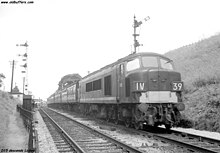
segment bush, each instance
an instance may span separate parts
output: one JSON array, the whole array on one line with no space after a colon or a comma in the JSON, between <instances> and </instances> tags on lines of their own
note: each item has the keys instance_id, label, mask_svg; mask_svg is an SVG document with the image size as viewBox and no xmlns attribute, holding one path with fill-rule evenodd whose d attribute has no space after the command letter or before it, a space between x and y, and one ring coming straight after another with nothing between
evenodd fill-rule
<instances>
[{"instance_id":1,"label":"bush","mask_svg":"<svg viewBox=\"0 0 220 153\"><path fill-rule=\"evenodd\" d=\"M11 95L10 94L10 99L14 100L13 99L15 98Z\"/></svg>"},{"instance_id":2,"label":"bush","mask_svg":"<svg viewBox=\"0 0 220 153\"><path fill-rule=\"evenodd\" d=\"M194 126L194 122L186 117L185 115L182 115L181 119L178 125L177 126L177 127L188 128L192 128Z\"/></svg>"},{"instance_id":3,"label":"bush","mask_svg":"<svg viewBox=\"0 0 220 153\"><path fill-rule=\"evenodd\" d=\"M206 80L204 79L199 79L201 78L197 79L193 82L193 86L194 86L198 88L206 85Z\"/></svg>"},{"instance_id":4,"label":"bush","mask_svg":"<svg viewBox=\"0 0 220 153\"><path fill-rule=\"evenodd\" d=\"M212 77L202 78L196 78L194 82L192 83L193 85L194 86L198 88L201 87L208 85L215 84L219 84L220 82L220 77L218 76L219 77L213 76Z\"/></svg>"},{"instance_id":5,"label":"bush","mask_svg":"<svg viewBox=\"0 0 220 153\"><path fill-rule=\"evenodd\" d=\"M195 122L195 127L194 125L195 129L200 130L206 130L206 121L203 117L202 119L199 119L199 120Z\"/></svg>"},{"instance_id":6,"label":"bush","mask_svg":"<svg viewBox=\"0 0 220 153\"><path fill-rule=\"evenodd\" d=\"M207 109L202 116L201 115L195 123L195 128L201 130L213 131L216 132L220 130L220 126L219 123L220 119L218 110L209 108L207 106Z\"/></svg>"},{"instance_id":7,"label":"bush","mask_svg":"<svg viewBox=\"0 0 220 153\"><path fill-rule=\"evenodd\" d=\"M213 127L213 131L220 132L220 120L216 122Z\"/></svg>"}]
</instances>

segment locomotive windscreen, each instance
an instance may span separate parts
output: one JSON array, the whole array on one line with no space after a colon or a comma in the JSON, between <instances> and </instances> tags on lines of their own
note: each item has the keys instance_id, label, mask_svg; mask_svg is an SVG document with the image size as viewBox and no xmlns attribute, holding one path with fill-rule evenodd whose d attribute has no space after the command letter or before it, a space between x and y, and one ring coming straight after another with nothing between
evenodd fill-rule
<instances>
[{"instance_id":1,"label":"locomotive windscreen","mask_svg":"<svg viewBox=\"0 0 220 153\"><path fill-rule=\"evenodd\" d=\"M158 67L158 64L157 57L153 56L146 56L142 57L142 62L143 66L148 68L149 67Z\"/></svg>"},{"instance_id":2,"label":"locomotive windscreen","mask_svg":"<svg viewBox=\"0 0 220 153\"><path fill-rule=\"evenodd\" d=\"M163 69L173 70L173 65L171 60L167 60L162 58L161 57L158 64L158 58L155 56L144 56L143 58L142 56L142 61L143 67L147 68L150 67L154 67L158 68L159 66Z\"/></svg>"}]
</instances>

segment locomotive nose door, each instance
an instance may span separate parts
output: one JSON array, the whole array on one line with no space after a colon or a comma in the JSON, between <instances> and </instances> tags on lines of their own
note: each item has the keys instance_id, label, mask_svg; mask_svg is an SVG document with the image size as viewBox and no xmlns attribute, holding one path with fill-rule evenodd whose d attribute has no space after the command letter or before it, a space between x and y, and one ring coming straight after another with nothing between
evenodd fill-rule
<instances>
[{"instance_id":1,"label":"locomotive nose door","mask_svg":"<svg viewBox=\"0 0 220 153\"><path fill-rule=\"evenodd\" d=\"M172 60L171 60L160 58L160 65L161 69L159 73L159 80L160 84L159 85L159 89L162 91L170 91L170 80L171 82L170 77L171 71L173 71L173 69ZM171 76L173 76L172 74Z\"/></svg>"},{"instance_id":2,"label":"locomotive nose door","mask_svg":"<svg viewBox=\"0 0 220 153\"><path fill-rule=\"evenodd\" d=\"M169 89L169 75L168 71L161 70L157 69L152 69L154 70L149 70L149 90L152 91L168 91Z\"/></svg>"},{"instance_id":3,"label":"locomotive nose door","mask_svg":"<svg viewBox=\"0 0 220 153\"><path fill-rule=\"evenodd\" d=\"M168 91L169 89L169 75L167 71L159 71L158 75L159 79L159 90L162 91Z\"/></svg>"},{"instance_id":4,"label":"locomotive nose door","mask_svg":"<svg viewBox=\"0 0 220 153\"><path fill-rule=\"evenodd\" d=\"M149 90L154 91L168 91L169 89L169 71L167 70L172 69L171 66L173 66L168 63L171 62L163 59L159 59L157 68L151 69L149 71Z\"/></svg>"},{"instance_id":5,"label":"locomotive nose door","mask_svg":"<svg viewBox=\"0 0 220 153\"><path fill-rule=\"evenodd\" d=\"M158 82L159 78L159 72L157 68L156 70L154 69L150 70L149 71L149 91L158 91L159 89L159 80Z\"/></svg>"}]
</instances>

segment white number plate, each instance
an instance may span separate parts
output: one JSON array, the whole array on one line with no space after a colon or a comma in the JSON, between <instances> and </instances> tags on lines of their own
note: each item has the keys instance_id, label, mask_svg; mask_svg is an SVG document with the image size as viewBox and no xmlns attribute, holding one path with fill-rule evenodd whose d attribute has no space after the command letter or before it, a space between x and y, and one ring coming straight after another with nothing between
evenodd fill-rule
<instances>
[{"instance_id":1,"label":"white number plate","mask_svg":"<svg viewBox=\"0 0 220 153\"><path fill-rule=\"evenodd\" d=\"M175 81L177 82L172 82L172 90L175 91L182 91L183 89L183 82L181 82Z\"/></svg>"}]
</instances>

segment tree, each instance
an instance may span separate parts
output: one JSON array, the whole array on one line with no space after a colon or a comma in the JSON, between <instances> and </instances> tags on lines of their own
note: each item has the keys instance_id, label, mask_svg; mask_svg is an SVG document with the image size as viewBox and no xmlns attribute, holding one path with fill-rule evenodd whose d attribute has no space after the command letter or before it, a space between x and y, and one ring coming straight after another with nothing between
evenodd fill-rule
<instances>
[{"instance_id":1,"label":"tree","mask_svg":"<svg viewBox=\"0 0 220 153\"><path fill-rule=\"evenodd\" d=\"M58 90L62 89L62 88L67 86L77 81L81 80L82 77L78 74L76 73L72 73L74 74L69 74L62 77L61 80L60 79L58 86L59 84Z\"/></svg>"},{"instance_id":2,"label":"tree","mask_svg":"<svg viewBox=\"0 0 220 153\"><path fill-rule=\"evenodd\" d=\"M18 86L16 86L12 89L12 93L19 93L20 92L18 88Z\"/></svg>"},{"instance_id":3,"label":"tree","mask_svg":"<svg viewBox=\"0 0 220 153\"><path fill-rule=\"evenodd\" d=\"M2 73L0 73L0 87L2 87L3 79L5 79L5 75Z\"/></svg>"}]
</instances>

